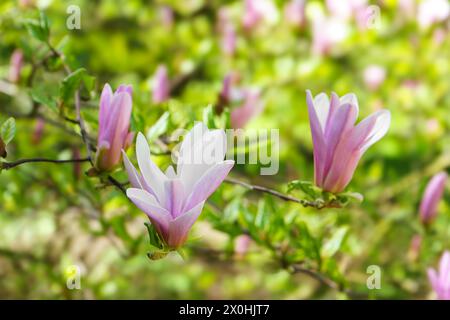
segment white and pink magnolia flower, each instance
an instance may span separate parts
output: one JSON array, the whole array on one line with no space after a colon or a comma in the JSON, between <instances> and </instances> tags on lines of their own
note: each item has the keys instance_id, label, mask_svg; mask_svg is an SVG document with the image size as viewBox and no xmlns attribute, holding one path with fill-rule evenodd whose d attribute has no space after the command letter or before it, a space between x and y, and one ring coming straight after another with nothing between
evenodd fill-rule
<instances>
[{"instance_id":1,"label":"white and pink magnolia flower","mask_svg":"<svg viewBox=\"0 0 450 320\"><path fill-rule=\"evenodd\" d=\"M439 202L441 200L444 193L445 187L448 177L447 172L440 172L434 175L427 185L424 193L422 199L420 206L420 218L423 224L427 224L433 221L436 216Z\"/></svg>"},{"instance_id":2,"label":"white and pink magnolia flower","mask_svg":"<svg viewBox=\"0 0 450 320\"><path fill-rule=\"evenodd\" d=\"M347 94L340 98L333 92L330 100L324 92L313 97L308 89L307 94L307 103L314 149L314 162L315 184L326 191L337 193L342 192L350 182L360 159L367 149L386 134L390 125L390 112L386 110L379 110L366 118L356 125L355 124L359 111L358 101L354 94Z\"/></svg>"},{"instance_id":3,"label":"white and pink magnolia flower","mask_svg":"<svg viewBox=\"0 0 450 320\"><path fill-rule=\"evenodd\" d=\"M417 22L421 28L425 29L431 26L432 24L440 22L445 20L449 17L450 13L450 4L448 0L424 0L419 3L417 14Z\"/></svg>"},{"instance_id":4,"label":"white and pink magnolia flower","mask_svg":"<svg viewBox=\"0 0 450 320\"><path fill-rule=\"evenodd\" d=\"M437 272L435 269L431 268L428 269L428 277L432 287L435 293L436 293L437 299L442 300L450 300L450 251L445 251L442 256L440 260L439 266L439 270Z\"/></svg>"},{"instance_id":5,"label":"white and pink magnolia flower","mask_svg":"<svg viewBox=\"0 0 450 320\"><path fill-rule=\"evenodd\" d=\"M154 103L161 103L165 101L169 98L170 92L170 84L168 76L168 72L166 66L160 65L157 69L153 77L152 82L152 99Z\"/></svg>"},{"instance_id":6,"label":"white and pink magnolia flower","mask_svg":"<svg viewBox=\"0 0 450 320\"><path fill-rule=\"evenodd\" d=\"M379 65L369 65L364 69L363 74L363 79L365 84L368 88L370 90L374 91L378 89L380 85L384 82L386 76L386 72L385 68Z\"/></svg>"},{"instance_id":7,"label":"white and pink magnolia flower","mask_svg":"<svg viewBox=\"0 0 450 320\"><path fill-rule=\"evenodd\" d=\"M121 150L126 148L130 145L134 135L132 132L129 132L131 112L132 110L132 87L124 85L119 86L114 94L109 84L105 84L100 100L99 123L99 128L97 150L95 161L96 168L101 171L110 171L116 167L120 162L121 158Z\"/></svg>"},{"instance_id":8,"label":"white and pink magnolia flower","mask_svg":"<svg viewBox=\"0 0 450 320\"><path fill-rule=\"evenodd\" d=\"M166 245L173 249L179 248L187 239L190 229L199 216L208 197L217 189L233 167L234 161L224 159L226 152L226 136L224 130L210 130L202 123L198 123L185 137L181 145L176 170L170 165L164 173L153 163L149 146L143 134L138 134L136 146L136 153L140 174L134 167L123 151L124 162L132 188L127 189L127 195L137 207L147 214L159 235Z\"/></svg>"}]
</instances>

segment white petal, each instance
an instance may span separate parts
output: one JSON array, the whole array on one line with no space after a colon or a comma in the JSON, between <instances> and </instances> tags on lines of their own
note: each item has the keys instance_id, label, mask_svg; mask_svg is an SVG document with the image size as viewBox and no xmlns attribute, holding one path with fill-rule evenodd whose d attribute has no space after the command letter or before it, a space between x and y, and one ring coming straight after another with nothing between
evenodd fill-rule
<instances>
[{"instance_id":1,"label":"white petal","mask_svg":"<svg viewBox=\"0 0 450 320\"><path fill-rule=\"evenodd\" d=\"M377 116L376 122L373 128L369 134L361 149L363 153L372 145L383 137L387 132L390 126L391 118L390 111L386 110L381 110L376 112L373 116Z\"/></svg>"},{"instance_id":2,"label":"white petal","mask_svg":"<svg viewBox=\"0 0 450 320\"><path fill-rule=\"evenodd\" d=\"M163 172L155 165L151 159L150 149L146 140L143 134L139 131L136 144L136 150L137 158L140 170L145 181L154 191L160 203L165 203L164 190L164 183L167 179Z\"/></svg>"},{"instance_id":3,"label":"white petal","mask_svg":"<svg viewBox=\"0 0 450 320\"><path fill-rule=\"evenodd\" d=\"M327 121L330 109L330 102L328 96L324 93L320 93L314 97L314 108L316 112L317 117L319 121L323 132L325 131Z\"/></svg>"},{"instance_id":4,"label":"white petal","mask_svg":"<svg viewBox=\"0 0 450 320\"><path fill-rule=\"evenodd\" d=\"M123 159L123 160L129 179L130 183L132 187L137 188L144 189L140 181L140 178L138 172L130 161L123 149L122 151Z\"/></svg>"},{"instance_id":5,"label":"white petal","mask_svg":"<svg viewBox=\"0 0 450 320\"><path fill-rule=\"evenodd\" d=\"M356 108L356 119L358 118L359 112L359 106L357 98L355 94L353 93L348 93L340 98L340 103L341 105L347 103L353 104Z\"/></svg>"}]
</instances>

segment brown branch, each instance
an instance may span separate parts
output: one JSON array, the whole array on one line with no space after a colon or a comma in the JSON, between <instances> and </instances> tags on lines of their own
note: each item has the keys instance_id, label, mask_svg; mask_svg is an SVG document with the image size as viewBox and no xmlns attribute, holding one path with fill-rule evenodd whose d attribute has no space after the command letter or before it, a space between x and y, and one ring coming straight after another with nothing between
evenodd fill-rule
<instances>
[{"instance_id":1,"label":"brown branch","mask_svg":"<svg viewBox=\"0 0 450 320\"><path fill-rule=\"evenodd\" d=\"M223 181L230 184L238 185L250 190L256 191L272 195L286 201L294 202L300 204L305 207L313 207L317 209L322 209L327 207L326 203L319 201L310 201L303 199L299 199L295 197L288 195L282 193L272 189L268 188L262 186L254 185L238 180L230 178L227 178Z\"/></svg>"},{"instance_id":2,"label":"brown branch","mask_svg":"<svg viewBox=\"0 0 450 320\"><path fill-rule=\"evenodd\" d=\"M12 162L0 162L0 169L8 170L17 166L28 163L52 163L59 164L70 163L85 162L90 161L90 158L71 159L63 160L52 159L40 158L30 158L26 159L22 159Z\"/></svg>"}]
</instances>

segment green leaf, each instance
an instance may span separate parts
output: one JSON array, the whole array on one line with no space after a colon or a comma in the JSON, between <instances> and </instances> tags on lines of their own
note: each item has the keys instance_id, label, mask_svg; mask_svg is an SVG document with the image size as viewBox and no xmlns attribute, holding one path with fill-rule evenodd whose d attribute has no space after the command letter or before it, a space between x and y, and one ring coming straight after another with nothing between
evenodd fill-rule
<instances>
[{"instance_id":1,"label":"green leaf","mask_svg":"<svg viewBox=\"0 0 450 320\"><path fill-rule=\"evenodd\" d=\"M354 192L345 192L337 195L337 200L340 204L341 206L345 206L349 204L351 202L360 203L362 202L364 198L362 194Z\"/></svg>"},{"instance_id":2,"label":"green leaf","mask_svg":"<svg viewBox=\"0 0 450 320\"><path fill-rule=\"evenodd\" d=\"M62 82L60 88L60 97L63 102L65 102L74 95L75 91L81 86L82 82L87 90L92 90L95 80L95 78L87 74L86 68L79 68L66 77Z\"/></svg>"},{"instance_id":3,"label":"green leaf","mask_svg":"<svg viewBox=\"0 0 450 320\"><path fill-rule=\"evenodd\" d=\"M204 123L209 129L216 128L215 122L214 119L214 112L213 107L212 105L208 105L203 111L203 121Z\"/></svg>"},{"instance_id":4,"label":"green leaf","mask_svg":"<svg viewBox=\"0 0 450 320\"><path fill-rule=\"evenodd\" d=\"M348 227L347 226L343 226L336 230L330 239L326 241L322 247L321 252L321 256L324 258L329 258L333 256L341 247L346 235L348 231Z\"/></svg>"},{"instance_id":5,"label":"green leaf","mask_svg":"<svg viewBox=\"0 0 450 320\"><path fill-rule=\"evenodd\" d=\"M49 22L48 18L42 10L40 14L39 20L31 19L27 19L23 22L27 30L31 36L43 42L47 42L48 40L50 31L49 30Z\"/></svg>"},{"instance_id":6,"label":"green leaf","mask_svg":"<svg viewBox=\"0 0 450 320\"><path fill-rule=\"evenodd\" d=\"M0 129L0 135L3 142L5 146L9 144L13 139L15 135L16 131L15 119L11 117L5 121L2 125Z\"/></svg>"},{"instance_id":7,"label":"green leaf","mask_svg":"<svg viewBox=\"0 0 450 320\"><path fill-rule=\"evenodd\" d=\"M151 142L155 140L167 131L170 113L166 111L150 129L148 130L147 135L147 139Z\"/></svg>"},{"instance_id":8,"label":"green leaf","mask_svg":"<svg viewBox=\"0 0 450 320\"><path fill-rule=\"evenodd\" d=\"M149 223L145 222L147 223L144 223L147 229L149 236L149 241L151 246L158 249L162 249L164 248L164 244L163 243L153 224Z\"/></svg>"},{"instance_id":9,"label":"green leaf","mask_svg":"<svg viewBox=\"0 0 450 320\"><path fill-rule=\"evenodd\" d=\"M302 191L313 199L317 199L322 197L322 189L316 186L311 182L309 181L305 181L295 180L288 183L288 192L290 192L293 190L300 190Z\"/></svg>"},{"instance_id":10,"label":"green leaf","mask_svg":"<svg viewBox=\"0 0 450 320\"><path fill-rule=\"evenodd\" d=\"M30 90L30 95L33 100L34 101L40 104L48 107L53 111L57 113L58 113L58 109L56 100L52 97L46 95L44 91L40 88L34 88Z\"/></svg>"}]
</instances>

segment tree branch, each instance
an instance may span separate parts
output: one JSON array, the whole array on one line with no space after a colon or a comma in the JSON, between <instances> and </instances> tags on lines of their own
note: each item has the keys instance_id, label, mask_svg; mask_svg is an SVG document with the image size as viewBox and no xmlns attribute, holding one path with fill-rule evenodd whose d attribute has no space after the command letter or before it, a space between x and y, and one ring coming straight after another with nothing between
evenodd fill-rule
<instances>
[{"instance_id":1,"label":"tree branch","mask_svg":"<svg viewBox=\"0 0 450 320\"><path fill-rule=\"evenodd\" d=\"M90 161L90 157L86 158L74 159L60 160L54 159L38 158L34 158L22 159L12 162L0 162L0 169L8 170L17 166L28 163L54 163L59 164L70 163L85 162Z\"/></svg>"},{"instance_id":2,"label":"tree branch","mask_svg":"<svg viewBox=\"0 0 450 320\"><path fill-rule=\"evenodd\" d=\"M317 209L322 209L327 207L326 203L319 201L310 201L303 199L299 199L295 197L288 195L282 193L272 189L267 188L262 186L254 185L238 180L231 178L227 178L223 181L230 184L238 185L247 189L264 193L266 193L279 198L286 201L294 202L300 204L305 207L313 207Z\"/></svg>"}]
</instances>

